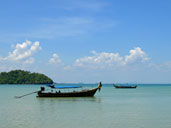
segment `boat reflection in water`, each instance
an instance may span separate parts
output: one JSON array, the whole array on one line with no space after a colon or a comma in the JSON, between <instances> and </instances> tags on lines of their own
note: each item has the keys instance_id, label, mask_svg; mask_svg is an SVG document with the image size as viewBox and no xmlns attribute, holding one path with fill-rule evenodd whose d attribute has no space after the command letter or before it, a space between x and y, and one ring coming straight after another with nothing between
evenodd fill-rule
<instances>
[{"instance_id":1,"label":"boat reflection in water","mask_svg":"<svg viewBox=\"0 0 171 128\"><path fill-rule=\"evenodd\" d=\"M80 88L83 86L61 86L49 85L47 86L51 88L51 92L45 92L45 88L43 87L41 87L41 90L37 92L37 96L38 95L37 97L92 97L94 96L97 90L99 90L100 91L102 86L101 81L96 88L90 89L84 89L80 91L74 91L66 92L62 92L59 90L64 89L76 88ZM54 90L56 91L53 91Z\"/></svg>"},{"instance_id":2,"label":"boat reflection in water","mask_svg":"<svg viewBox=\"0 0 171 128\"><path fill-rule=\"evenodd\" d=\"M129 84L125 85L118 85L114 84L114 87L117 88L124 88L122 89L127 88L125 89L129 88L127 89L131 88L129 89L133 88L135 89L136 87L137 89L137 85L127 85Z\"/></svg>"}]
</instances>

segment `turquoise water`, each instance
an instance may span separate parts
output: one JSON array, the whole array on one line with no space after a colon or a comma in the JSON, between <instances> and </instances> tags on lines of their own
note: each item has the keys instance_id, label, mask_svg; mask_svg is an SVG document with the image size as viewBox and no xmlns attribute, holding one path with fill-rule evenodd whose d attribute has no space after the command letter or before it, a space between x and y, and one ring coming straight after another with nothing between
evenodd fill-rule
<instances>
[{"instance_id":1,"label":"turquoise water","mask_svg":"<svg viewBox=\"0 0 171 128\"><path fill-rule=\"evenodd\" d=\"M36 94L31 95L20 99L15 99L13 96L20 95L39 90L39 85L0 85L0 128L39 128L37 127L46 128L107 128L167 128L171 128L171 86L155 85L151 86L151 85L140 86L136 89L116 89L111 85L103 85L101 92L96 93L95 97L91 98L36 98Z\"/></svg>"}]
</instances>

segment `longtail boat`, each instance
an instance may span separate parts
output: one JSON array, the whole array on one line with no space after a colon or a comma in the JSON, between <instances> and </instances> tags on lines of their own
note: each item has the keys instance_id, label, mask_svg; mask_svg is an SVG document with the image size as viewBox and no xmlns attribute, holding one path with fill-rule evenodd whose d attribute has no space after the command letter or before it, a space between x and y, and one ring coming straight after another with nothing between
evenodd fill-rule
<instances>
[{"instance_id":1,"label":"longtail boat","mask_svg":"<svg viewBox=\"0 0 171 128\"><path fill-rule=\"evenodd\" d=\"M118 85L114 84L114 87L117 88L134 88L134 89L138 86L136 85Z\"/></svg>"},{"instance_id":2,"label":"longtail boat","mask_svg":"<svg viewBox=\"0 0 171 128\"><path fill-rule=\"evenodd\" d=\"M80 91L76 91L64 92L59 91L62 89L76 88L80 88L82 86L62 86L58 87L60 86L49 85L48 87L52 88L50 89L56 89L54 90L58 89L57 91L45 92L45 88L43 87L41 87L41 90L37 92L37 97L93 97L98 89L100 91L102 86L101 81L96 88L90 89L84 89Z\"/></svg>"}]
</instances>

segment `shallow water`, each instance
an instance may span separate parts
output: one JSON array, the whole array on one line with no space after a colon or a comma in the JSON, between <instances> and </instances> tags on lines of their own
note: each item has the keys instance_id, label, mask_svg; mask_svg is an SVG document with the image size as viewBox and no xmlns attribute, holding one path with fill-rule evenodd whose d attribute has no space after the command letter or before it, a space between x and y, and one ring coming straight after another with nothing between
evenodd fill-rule
<instances>
[{"instance_id":1,"label":"shallow water","mask_svg":"<svg viewBox=\"0 0 171 128\"><path fill-rule=\"evenodd\" d=\"M142 85L135 89L116 89L111 85L103 85L101 92L96 93L95 97L89 98L36 98L36 94L17 99L13 96L20 95L39 90L39 85L0 85L0 128L39 128L37 127L46 128L76 128L80 127L81 128L96 128L94 127L103 128L114 128L112 127L121 128L171 128L171 86L157 85Z\"/></svg>"}]
</instances>

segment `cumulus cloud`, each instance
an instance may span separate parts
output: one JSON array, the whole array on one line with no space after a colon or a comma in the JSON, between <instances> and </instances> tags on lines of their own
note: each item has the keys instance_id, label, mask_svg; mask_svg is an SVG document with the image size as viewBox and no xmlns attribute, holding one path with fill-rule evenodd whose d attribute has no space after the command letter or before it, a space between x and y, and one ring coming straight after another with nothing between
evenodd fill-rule
<instances>
[{"instance_id":1,"label":"cumulus cloud","mask_svg":"<svg viewBox=\"0 0 171 128\"><path fill-rule=\"evenodd\" d=\"M106 66L116 65L120 65L121 62L122 64L123 58L117 53L108 53L106 52L98 53L95 51L91 52L93 53L93 56L89 56L81 58L76 60L75 65L75 66L84 67L100 68L104 68Z\"/></svg>"},{"instance_id":2,"label":"cumulus cloud","mask_svg":"<svg viewBox=\"0 0 171 128\"><path fill-rule=\"evenodd\" d=\"M125 56L125 57L120 56L119 53L108 53L106 52L98 53L95 51L92 52L93 55L91 56L89 56L77 59L75 62L75 66L80 67L84 67L97 68L101 68L114 67L123 66L127 65L131 63L132 64L141 63L148 60L149 59L145 53L145 52L140 49L142 48L137 47L135 48L131 50L130 49L130 54Z\"/></svg>"},{"instance_id":3,"label":"cumulus cloud","mask_svg":"<svg viewBox=\"0 0 171 128\"><path fill-rule=\"evenodd\" d=\"M41 50L40 43L37 41L33 43L32 42L27 40L27 41L24 42L20 44L21 43L17 43L16 46L12 46L14 47L14 49L11 53L10 51L7 57L0 57L0 60L3 61L18 62L22 62L24 64L30 64L34 63L35 59L32 57L37 51Z\"/></svg>"},{"instance_id":4,"label":"cumulus cloud","mask_svg":"<svg viewBox=\"0 0 171 128\"><path fill-rule=\"evenodd\" d=\"M62 62L59 56L55 53L54 53L52 57L51 59L50 57L49 63L52 64L58 64Z\"/></svg>"},{"instance_id":5,"label":"cumulus cloud","mask_svg":"<svg viewBox=\"0 0 171 128\"><path fill-rule=\"evenodd\" d=\"M18 61L26 59L30 57L36 52L40 50L41 50L40 43L38 42L34 42L32 45L32 42L27 40L28 41L23 42L25 43L20 44L18 43L15 48L13 52L11 54L10 52L8 56L4 58L4 60L13 61Z\"/></svg>"},{"instance_id":6,"label":"cumulus cloud","mask_svg":"<svg viewBox=\"0 0 171 128\"><path fill-rule=\"evenodd\" d=\"M132 63L143 62L149 60L149 59L144 51L141 51L143 50L139 47L136 47L136 48L129 51L130 55L125 56L125 59L124 64L128 64Z\"/></svg>"}]
</instances>

